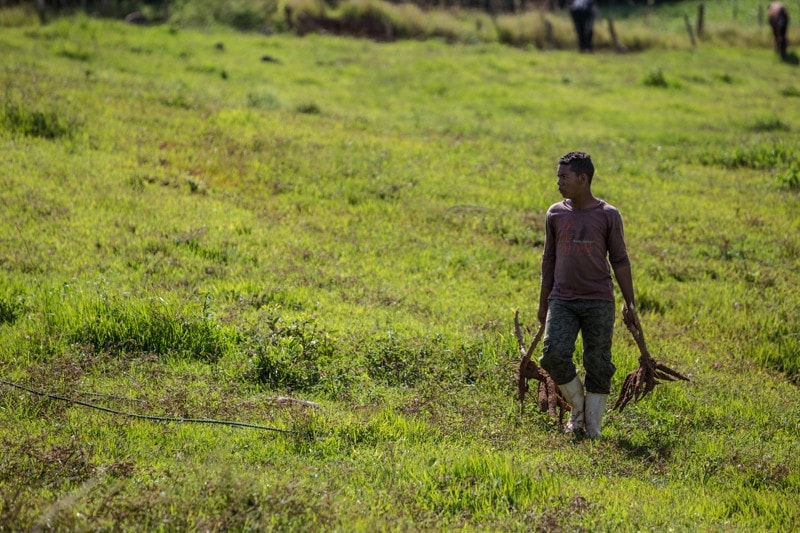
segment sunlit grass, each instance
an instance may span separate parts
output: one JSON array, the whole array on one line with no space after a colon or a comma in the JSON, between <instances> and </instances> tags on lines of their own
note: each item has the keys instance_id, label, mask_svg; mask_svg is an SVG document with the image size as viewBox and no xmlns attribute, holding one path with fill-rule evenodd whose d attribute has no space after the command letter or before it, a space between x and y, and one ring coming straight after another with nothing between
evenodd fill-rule
<instances>
[{"instance_id":1,"label":"sunlit grass","mask_svg":"<svg viewBox=\"0 0 800 533\"><path fill-rule=\"evenodd\" d=\"M482 41L490 23L473 24L465 13L423 15L406 6L392 8L440 29L442 39L379 44L364 40L237 33L213 25L199 32L180 25L141 28L83 17L3 29L0 49L11 52L0 79L6 96L0 139L7 171L0 175L0 377L43 394L0 385L0 522L16 529L325 530L788 530L799 520L793 497L798 491L798 299L797 132L800 125L794 67L778 62L770 47L733 47L713 35L691 50L681 27L654 38L640 23L620 16L616 27L633 54L583 54ZM622 209L644 327L652 354L690 376L692 382L661 385L642 402L607 415L603 442L574 441L529 402L521 415L513 381L519 354L511 327L515 308L529 325L535 318L545 209L558 199L554 174L556 158L574 148L591 151L598 167L594 192ZM637 362L637 348L621 326L614 339L615 389ZM539 12L496 21L522 42L538 30ZM286 430L277 432L175 421L206 417ZM64 398L172 420L141 420L66 402ZM649 19L651 27L683 25L677 11L674 19ZM566 19L553 18L560 38L572 38ZM658 40L634 50L629 38Z\"/></svg>"}]
</instances>

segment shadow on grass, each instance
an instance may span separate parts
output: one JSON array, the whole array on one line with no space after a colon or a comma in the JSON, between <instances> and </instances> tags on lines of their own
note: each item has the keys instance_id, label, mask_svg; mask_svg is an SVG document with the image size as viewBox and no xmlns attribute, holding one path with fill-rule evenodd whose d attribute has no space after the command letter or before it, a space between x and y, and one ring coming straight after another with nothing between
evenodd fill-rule
<instances>
[{"instance_id":1,"label":"shadow on grass","mask_svg":"<svg viewBox=\"0 0 800 533\"><path fill-rule=\"evenodd\" d=\"M793 52L790 52L786 54L786 56L781 60L785 63L790 65L797 66L800 62L800 58L797 53Z\"/></svg>"},{"instance_id":2,"label":"shadow on grass","mask_svg":"<svg viewBox=\"0 0 800 533\"><path fill-rule=\"evenodd\" d=\"M651 439L646 443L635 443L627 439L619 439L617 442L617 448L627 454L632 458L640 459L653 464L658 464L669 460L672 456L675 443L671 440L661 440L658 435L653 435Z\"/></svg>"}]
</instances>

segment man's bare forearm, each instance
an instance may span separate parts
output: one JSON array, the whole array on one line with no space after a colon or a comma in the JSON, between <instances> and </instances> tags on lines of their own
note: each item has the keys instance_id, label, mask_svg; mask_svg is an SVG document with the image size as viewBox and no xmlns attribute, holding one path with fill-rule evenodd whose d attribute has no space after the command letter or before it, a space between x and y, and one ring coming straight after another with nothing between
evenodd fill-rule
<instances>
[{"instance_id":1,"label":"man's bare forearm","mask_svg":"<svg viewBox=\"0 0 800 533\"><path fill-rule=\"evenodd\" d=\"M614 273L621 292L626 305L627 306L633 306L635 303L635 297L633 284L632 271L630 265L626 265L624 266L620 266L614 269Z\"/></svg>"}]
</instances>

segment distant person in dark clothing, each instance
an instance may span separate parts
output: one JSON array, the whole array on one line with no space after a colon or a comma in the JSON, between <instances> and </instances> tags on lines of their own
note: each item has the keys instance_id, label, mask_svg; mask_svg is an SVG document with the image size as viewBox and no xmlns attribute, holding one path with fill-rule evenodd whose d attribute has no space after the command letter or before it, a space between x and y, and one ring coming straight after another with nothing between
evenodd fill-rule
<instances>
[{"instance_id":1,"label":"distant person in dark clothing","mask_svg":"<svg viewBox=\"0 0 800 533\"><path fill-rule=\"evenodd\" d=\"M592 51L593 27L595 16L595 9L594 0L571 0L569 9L574 25L578 39L579 49L582 53Z\"/></svg>"},{"instance_id":2,"label":"distant person in dark clothing","mask_svg":"<svg viewBox=\"0 0 800 533\"><path fill-rule=\"evenodd\" d=\"M784 61L787 57L787 32L789 21L789 15L786 6L780 2L772 2L768 8L768 19L769 23L772 28L774 36L776 50L779 54Z\"/></svg>"}]
</instances>

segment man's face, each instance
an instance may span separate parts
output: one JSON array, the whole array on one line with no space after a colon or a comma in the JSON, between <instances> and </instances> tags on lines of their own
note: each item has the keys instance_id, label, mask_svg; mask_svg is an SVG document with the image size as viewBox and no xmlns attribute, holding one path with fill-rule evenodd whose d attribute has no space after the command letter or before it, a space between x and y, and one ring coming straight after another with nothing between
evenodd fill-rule
<instances>
[{"instance_id":1,"label":"man's face","mask_svg":"<svg viewBox=\"0 0 800 533\"><path fill-rule=\"evenodd\" d=\"M571 199L576 196L582 183L582 179L567 165L559 165L557 170L558 184L559 191L564 198Z\"/></svg>"}]
</instances>

